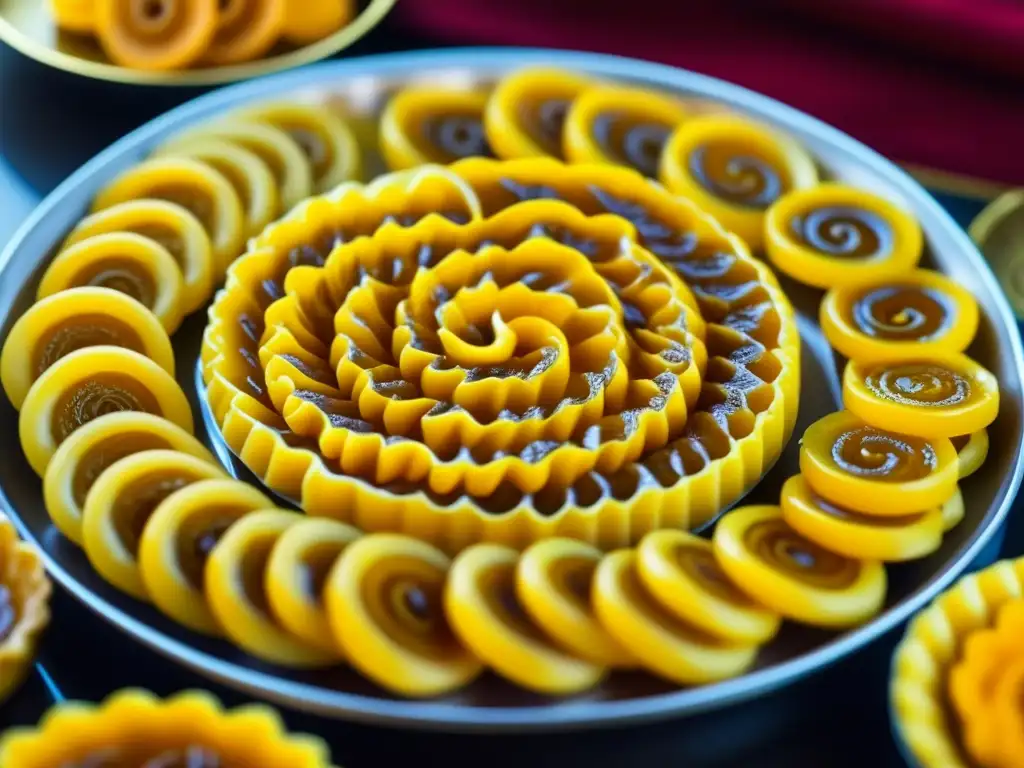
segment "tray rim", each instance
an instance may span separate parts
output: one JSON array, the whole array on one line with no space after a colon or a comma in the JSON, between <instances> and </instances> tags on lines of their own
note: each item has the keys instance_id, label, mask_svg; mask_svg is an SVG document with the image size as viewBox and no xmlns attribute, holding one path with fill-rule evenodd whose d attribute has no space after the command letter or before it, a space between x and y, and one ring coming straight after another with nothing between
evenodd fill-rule
<instances>
[{"instance_id":1,"label":"tray rim","mask_svg":"<svg viewBox=\"0 0 1024 768\"><path fill-rule=\"evenodd\" d=\"M996 512L953 557L947 569L869 623L793 659L714 685L614 701L578 699L524 707L473 706L447 701L412 701L333 691L325 698L322 689L215 658L142 622L81 585L45 548L41 553L50 575L79 601L136 640L201 675L232 688L303 711L369 724L455 732L579 730L603 726L632 724L709 711L783 687L829 665L896 628L948 586L967 568L1004 524L1024 473L1024 435L1019 436L1011 472L1002 479ZM496 69L534 64L598 71L611 78L642 79L661 86L701 92L753 112L770 113L772 118L846 150L928 211L970 261L996 304L989 320L1003 328L1007 350L1020 379L1024 380L1024 351L1013 314L990 268L970 239L936 200L903 169L835 128L778 101L725 81L670 66L603 54L531 48L472 47L380 54L321 64L255 81L239 84L193 99L141 126L86 162L43 200L0 253L0 280L16 253L64 199L113 159L138 150L163 132L254 98L347 77L380 76L404 70L486 67ZM9 514L23 535L33 537L0 488L0 509Z\"/></svg>"},{"instance_id":2,"label":"tray rim","mask_svg":"<svg viewBox=\"0 0 1024 768\"><path fill-rule=\"evenodd\" d=\"M185 87L221 85L284 71L324 59L350 47L367 35L387 16L398 0L368 0L366 7L347 25L323 39L280 54L237 64L170 71L153 71L134 69L102 61L94 61L44 45L25 34L0 12L0 39L26 57L58 70L96 80L133 85Z\"/></svg>"}]
</instances>

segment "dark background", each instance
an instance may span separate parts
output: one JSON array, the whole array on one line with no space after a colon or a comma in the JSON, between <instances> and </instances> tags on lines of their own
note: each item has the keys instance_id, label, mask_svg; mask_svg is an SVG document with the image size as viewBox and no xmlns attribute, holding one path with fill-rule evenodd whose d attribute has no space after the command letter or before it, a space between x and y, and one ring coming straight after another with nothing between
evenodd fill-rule
<instances>
[{"instance_id":1,"label":"dark background","mask_svg":"<svg viewBox=\"0 0 1024 768\"><path fill-rule=\"evenodd\" d=\"M652 726L559 735L455 736L388 730L315 719L285 711L290 729L324 735L331 743L335 764L349 768L427 761L456 766L552 765L755 766L887 767L903 765L890 734L887 689L889 662L899 631L804 682L776 694L714 714ZM86 80L38 65L0 44L0 169L25 189L0 183L0 208L34 203L96 152L151 118L199 94L203 89L135 88ZM97 701L122 687L143 686L161 695L198 686L211 690L231 705L245 700L232 692L215 686L131 642L59 591L53 602L54 617L36 669L18 695L0 709L0 728L37 722L44 710L63 697ZM402 31L389 21L346 53L346 57L386 51L440 46L438 42ZM936 193L942 203L965 226L987 201ZM1004 555L1024 552L1024 526L1019 524L1008 532ZM0 241L11 235L0 227Z\"/></svg>"}]
</instances>

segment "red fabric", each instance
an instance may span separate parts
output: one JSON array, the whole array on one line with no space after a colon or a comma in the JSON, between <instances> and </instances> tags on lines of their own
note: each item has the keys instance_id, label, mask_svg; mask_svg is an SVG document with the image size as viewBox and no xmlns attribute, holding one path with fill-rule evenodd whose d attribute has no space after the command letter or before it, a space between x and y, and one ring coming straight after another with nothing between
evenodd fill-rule
<instances>
[{"instance_id":1,"label":"red fabric","mask_svg":"<svg viewBox=\"0 0 1024 768\"><path fill-rule=\"evenodd\" d=\"M1010 0L716 0L403 0L396 8L397 18L411 29L461 43L542 46L606 52L667 63L729 80L778 99L827 121L896 160L1009 183L1024 183L1024 67L1024 3Z\"/></svg>"}]
</instances>

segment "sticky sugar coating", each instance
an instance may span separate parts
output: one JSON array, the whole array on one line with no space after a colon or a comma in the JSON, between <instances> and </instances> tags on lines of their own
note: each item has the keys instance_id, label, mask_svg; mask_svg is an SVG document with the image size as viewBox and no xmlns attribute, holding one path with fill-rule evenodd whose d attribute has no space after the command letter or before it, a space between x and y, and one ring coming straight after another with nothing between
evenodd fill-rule
<instances>
[{"instance_id":1,"label":"sticky sugar coating","mask_svg":"<svg viewBox=\"0 0 1024 768\"><path fill-rule=\"evenodd\" d=\"M189 433L193 433L193 419L188 401L178 383L162 368L147 357L122 347L97 346L80 349L64 356L42 374L29 389L19 415L19 435L23 451L31 467L42 477L56 449L78 429L105 414L117 411L139 411L163 417L173 422Z\"/></svg>"},{"instance_id":2,"label":"sticky sugar coating","mask_svg":"<svg viewBox=\"0 0 1024 768\"><path fill-rule=\"evenodd\" d=\"M752 483L781 447L796 415L796 337L788 305L770 274L698 213L625 169L564 166L546 160L503 163L476 160L458 164L458 176L432 169L383 178L364 190L352 185L304 205L256 241L250 254L235 264L211 317L203 352L207 397L233 449L278 491L300 499L307 513L337 517L371 530L408 530L455 551L478 538L514 542L561 534L614 546L659 525L700 525ZM572 351L591 376L566 379L559 349ZM609 359L623 357L624 342L634 381L625 388ZM523 458L522 449L544 436L574 435L577 445L541 441ZM705 365L701 333L714 345L717 357ZM591 424L597 450L580 450ZM602 401L645 412L603 411ZM537 254L519 263L508 258L509 250ZM540 256L547 248L566 256L553 261ZM480 510L473 492L490 496ZM631 528L613 521L633 517ZM616 185L622 198L603 191ZM525 303L515 296L541 296ZM489 216L478 220L481 203Z\"/></svg>"},{"instance_id":3,"label":"sticky sugar coating","mask_svg":"<svg viewBox=\"0 0 1024 768\"><path fill-rule=\"evenodd\" d=\"M174 259L182 274L182 311L186 314L196 310L208 301L213 292L214 282L214 264L211 240L200 220L184 207L167 201L146 199L121 203L89 215L72 230L57 256L58 261L75 245L99 235L127 232L148 238L163 246Z\"/></svg>"},{"instance_id":4,"label":"sticky sugar coating","mask_svg":"<svg viewBox=\"0 0 1024 768\"><path fill-rule=\"evenodd\" d=\"M912 215L885 199L866 191L836 183L824 183L792 191L778 199L768 211L765 224L765 246L768 258L778 269L802 283L826 289L894 277L916 268L923 249L923 235L920 225Z\"/></svg>"},{"instance_id":5,"label":"sticky sugar coating","mask_svg":"<svg viewBox=\"0 0 1024 768\"><path fill-rule=\"evenodd\" d=\"M410 169L426 164L447 164L463 158L479 156L492 157L483 122L488 95L481 91L466 91L410 86L401 90L390 99L380 119L380 149L390 170Z\"/></svg>"},{"instance_id":6,"label":"sticky sugar coating","mask_svg":"<svg viewBox=\"0 0 1024 768\"><path fill-rule=\"evenodd\" d=\"M9 399L16 409L20 409L31 386L52 366L65 356L77 350L99 346L113 346L132 350L150 359L173 377L175 368L174 356L169 337L157 317L144 306L125 294L106 288L83 287L66 290L37 302L14 324L0 352L0 380Z\"/></svg>"},{"instance_id":7,"label":"sticky sugar coating","mask_svg":"<svg viewBox=\"0 0 1024 768\"><path fill-rule=\"evenodd\" d=\"M814 161L798 143L764 125L733 115L703 115L684 122L671 135L661 156L658 177L673 193L689 198L717 219L725 228L738 234L755 250L761 250L764 240L766 211L789 191L802 189L817 184L818 174Z\"/></svg>"},{"instance_id":8,"label":"sticky sugar coating","mask_svg":"<svg viewBox=\"0 0 1024 768\"><path fill-rule=\"evenodd\" d=\"M52 587L37 551L26 543L19 541L13 524L0 512L0 703L6 700L23 681L33 664L40 636L50 620L49 603Z\"/></svg>"},{"instance_id":9,"label":"sticky sugar coating","mask_svg":"<svg viewBox=\"0 0 1024 768\"><path fill-rule=\"evenodd\" d=\"M565 71L541 68L526 68L507 75L498 82L488 99L484 117L484 121L488 142L497 156L506 159L549 156L558 159L565 159L563 135L567 115L575 99L593 84L586 77Z\"/></svg>"},{"instance_id":10,"label":"sticky sugar coating","mask_svg":"<svg viewBox=\"0 0 1024 768\"><path fill-rule=\"evenodd\" d=\"M821 327L830 344L845 357L867 363L899 356L909 357L961 352L971 343L977 331L979 314L976 299L952 278L929 270L919 269L895 277L835 288L829 291L821 303L819 317Z\"/></svg>"},{"instance_id":11,"label":"sticky sugar coating","mask_svg":"<svg viewBox=\"0 0 1024 768\"><path fill-rule=\"evenodd\" d=\"M252 705L228 711L210 694L203 692L183 692L163 700L143 690L121 690L98 705L66 701L52 707L36 727L9 728L0 739L0 762L5 765L17 765L26 768L95 768L169 768L176 765L191 768L274 768L285 765L295 768L329 768L332 764L326 743L317 738L287 733L277 711L263 705Z\"/></svg>"},{"instance_id":12,"label":"sticky sugar coating","mask_svg":"<svg viewBox=\"0 0 1024 768\"><path fill-rule=\"evenodd\" d=\"M715 527L713 542L716 559L733 583L759 603L792 620L820 627L841 628L860 624L878 613L884 602L887 582L884 568L879 561L849 558L831 551L802 536L787 524L778 506L752 506L735 509L724 516Z\"/></svg>"},{"instance_id":13,"label":"sticky sugar coating","mask_svg":"<svg viewBox=\"0 0 1024 768\"><path fill-rule=\"evenodd\" d=\"M217 276L222 275L228 266L242 251L245 238L245 220L241 201L235 189L225 177L209 165L197 160L175 157L155 157L138 164L118 176L99 192L93 202L93 212L100 211L122 203L143 199L165 200L179 205L191 212L202 224L210 238Z\"/></svg>"},{"instance_id":14,"label":"sticky sugar coating","mask_svg":"<svg viewBox=\"0 0 1024 768\"><path fill-rule=\"evenodd\" d=\"M141 537L153 513L162 501L175 492L195 482L227 478L222 469L207 458L167 449L136 451L112 463L99 475L91 486L82 505L81 520L81 541L91 565L108 583L140 600L148 601L148 593L144 584L138 561Z\"/></svg>"},{"instance_id":15,"label":"sticky sugar coating","mask_svg":"<svg viewBox=\"0 0 1024 768\"><path fill-rule=\"evenodd\" d=\"M115 0L96 4L94 25L98 40L109 59L119 65L142 70L161 71L182 69L198 61L208 48L217 30L219 15L217 0Z\"/></svg>"},{"instance_id":16,"label":"sticky sugar coating","mask_svg":"<svg viewBox=\"0 0 1024 768\"><path fill-rule=\"evenodd\" d=\"M566 159L574 163L602 163L627 166L650 178L657 177L659 165L666 142L676 127L688 119L689 112L676 97L649 90L594 84L576 97L570 105L564 121L563 146Z\"/></svg>"},{"instance_id":17,"label":"sticky sugar coating","mask_svg":"<svg viewBox=\"0 0 1024 768\"><path fill-rule=\"evenodd\" d=\"M987 427L996 418L999 408L999 384L993 374L966 356L958 353L944 353L920 357L894 356L887 360L873 363L851 362L847 365L843 379L843 401L848 409L869 423L907 434L925 437L952 437L974 433Z\"/></svg>"},{"instance_id":18,"label":"sticky sugar coating","mask_svg":"<svg viewBox=\"0 0 1024 768\"><path fill-rule=\"evenodd\" d=\"M947 438L921 438L870 426L849 411L840 411L819 419L805 431L800 450L800 468L804 478L817 494L829 501L863 514L886 517L913 514L944 504L955 492L959 469L955 449Z\"/></svg>"}]
</instances>

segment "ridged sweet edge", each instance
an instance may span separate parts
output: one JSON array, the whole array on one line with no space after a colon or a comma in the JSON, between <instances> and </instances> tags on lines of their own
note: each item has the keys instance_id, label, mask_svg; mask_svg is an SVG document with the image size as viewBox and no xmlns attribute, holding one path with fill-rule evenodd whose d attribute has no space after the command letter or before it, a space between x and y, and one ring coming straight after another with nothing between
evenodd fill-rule
<instances>
[{"instance_id":1,"label":"ridged sweet edge","mask_svg":"<svg viewBox=\"0 0 1024 768\"><path fill-rule=\"evenodd\" d=\"M0 512L0 585L8 589L18 609L14 626L6 639L0 641L0 702L4 701L24 679L34 660L39 637L50 621L49 601L53 587L45 572L41 559L35 549L18 539L12 523ZM1 758L0 765L6 765Z\"/></svg>"},{"instance_id":2,"label":"ridged sweet edge","mask_svg":"<svg viewBox=\"0 0 1024 768\"><path fill-rule=\"evenodd\" d=\"M1001 561L981 571L964 577L914 618L894 654L890 684L890 707L896 728L907 749L921 768L971 768L971 764L964 754L957 738L954 717L947 703L948 672L959 656L966 638L973 632L992 626L1000 607L1009 601L1024 597L1024 559Z\"/></svg>"},{"instance_id":3,"label":"ridged sweet edge","mask_svg":"<svg viewBox=\"0 0 1024 768\"><path fill-rule=\"evenodd\" d=\"M278 712L264 705L251 705L228 711L210 694L205 692L184 692L162 701L148 691L130 689L115 693L99 705L71 702L59 704L50 710L36 727L9 729L0 740L0 765L12 768L45 768L78 762L98 753L117 748L119 737L132 746L149 739L158 750L181 749L196 745L215 751L229 765L301 768L332 768L327 744L316 737L288 734Z\"/></svg>"},{"instance_id":4,"label":"ridged sweet edge","mask_svg":"<svg viewBox=\"0 0 1024 768\"><path fill-rule=\"evenodd\" d=\"M412 185L420 173L452 175L438 168L392 174L362 189L347 183L326 196L308 201L256 239L250 252L235 262L228 274L227 283L212 306L201 357L208 404L228 446L268 488L300 505L308 514L335 518L371 532L403 532L433 543L450 554L482 540L521 548L541 538L564 535L607 549L633 544L649 531L664 527L694 529L706 524L750 490L777 459L791 435L798 411L800 379L800 340L792 308L770 268L750 256L744 244L688 202L662 194L661 203L681 207L681 215L701 229L727 243L733 255L756 274L781 319L777 347L763 351L779 363L779 372L772 382L773 398L766 410L756 414L751 431L737 440L707 412L694 420L696 428L713 428L724 434L729 449L693 475L685 475L670 488L647 487L624 502L607 497L597 506L564 508L547 517L525 504L499 514L489 514L465 498L441 506L421 492L398 495L336 471L319 456L314 442L294 435L273 408L239 389L218 371L225 337L224 323L231 315L222 309L236 287L259 285L264 276L270 276L281 253L308 240L308 235L325 227L338 228L340 216L356 216L352 203L371 201L372 212L362 218L383 221L391 210L402 209L402 187ZM621 169L601 168L599 174L624 173ZM267 307L250 300L252 310L260 312Z\"/></svg>"}]
</instances>

